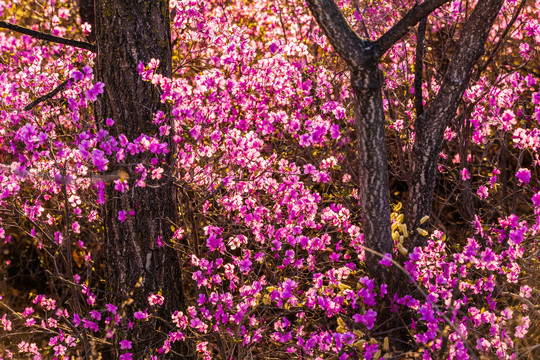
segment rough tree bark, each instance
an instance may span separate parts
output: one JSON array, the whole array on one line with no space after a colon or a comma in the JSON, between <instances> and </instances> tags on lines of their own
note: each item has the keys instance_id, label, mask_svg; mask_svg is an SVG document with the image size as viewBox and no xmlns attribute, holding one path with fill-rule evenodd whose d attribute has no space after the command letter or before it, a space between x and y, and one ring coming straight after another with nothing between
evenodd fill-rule
<instances>
[{"instance_id":1,"label":"rough tree bark","mask_svg":"<svg viewBox=\"0 0 540 360\"><path fill-rule=\"evenodd\" d=\"M360 39L349 26L333 0L306 0L314 17L337 52L347 63L351 73L351 82L355 96L355 119L358 138L358 155L361 201L363 208L363 221L365 246L382 253L391 251L392 241L390 236L389 201L386 158L386 140L384 136L384 117L381 98L381 77L377 66L382 55L415 25L449 0L428 0L414 7L397 23L375 42ZM455 115L460 100L468 85L473 68L484 51L484 44L491 28L505 0L485 0L479 1L464 27L438 95L424 112L421 103L416 105L419 116L415 123L416 134L412 157L412 168L405 216L411 238L406 245L410 249L424 244L426 240L415 231L422 217L431 214L432 200L436 179L437 163L443 142L444 130ZM377 256L367 256L367 263L372 275L380 278L385 273L379 265ZM414 88L419 89L418 83Z\"/></svg>"},{"instance_id":2,"label":"rough tree bark","mask_svg":"<svg viewBox=\"0 0 540 360\"><path fill-rule=\"evenodd\" d=\"M381 253L392 253L393 242L391 237L387 162L385 128L382 97L382 74L378 67L381 56L413 26L437 8L450 0L436 0L426 1L409 12L393 27L376 42L360 39L349 26L333 0L306 0L315 19L337 52L347 62L351 76L351 83L354 93L354 112L357 137L360 193L360 199L362 207L364 240L366 247ZM366 251L366 263L371 275L384 282L388 281L386 272L379 263L380 257Z\"/></svg>"},{"instance_id":3,"label":"rough tree bark","mask_svg":"<svg viewBox=\"0 0 540 360\"><path fill-rule=\"evenodd\" d=\"M464 26L442 84L436 97L421 116L416 119L415 124L416 133L412 156L411 173L405 219L412 236L408 244L409 249L424 245L426 239L413 230L419 227L420 220L423 216L431 214L433 193L436 181L437 165L443 142L444 130L454 117L461 99L467 87L475 65L484 53L484 46L491 28L505 0L485 0L479 2Z\"/></svg>"},{"instance_id":4,"label":"rough tree bark","mask_svg":"<svg viewBox=\"0 0 540 360\"><path fill-rule=\"evenodd\" d=\"M96 121L99 127L108 129L113 135L125 134L130 142L142 134L155 135L159 130L152 123L153 115L158 109L167 113L167 107L161 103L158 88L147 82L143 82L137 71L137 66L140 62L147 63L154 58L160 60L158 72L167 77L172 76L169 7L169 0L134 0L130 1L106 0L95 2L95 30L97 54L96 61L96 80L105 83L105 91L95 104ZM146 295L161 291L165 298L165 303L160 312L168 320L172 311L182 308L183 299L181 271L176 251L168 247L160 247L155 243L160 235L164 242L172 237L171 224L176 223L178 208L175 188L168 177L164 177L159 184L154 184L150 187L134 187L133 180L138 175L134 172L136 164L147 163L151 160L140 155L128 155L123 169L130 175L129 191L122 195L110 189L105 208L105 226L108 276L107 283L115 296L115 303L122 299L132 298L143 308L147 306ZM155 331L156 323L140 323L136 335L140 338L133 342L135 355L141 357L146 354ZM121 223L117 220L119 210L127 210L126 222ZM106 118L113 118L115 122L113 128L105 127ZM172 164L172 152L165 157L165 164ZM111 163L109 167L113 170L120 165ZM131 217L129 211L135 211Z\"/></svg>"}]
</instances>

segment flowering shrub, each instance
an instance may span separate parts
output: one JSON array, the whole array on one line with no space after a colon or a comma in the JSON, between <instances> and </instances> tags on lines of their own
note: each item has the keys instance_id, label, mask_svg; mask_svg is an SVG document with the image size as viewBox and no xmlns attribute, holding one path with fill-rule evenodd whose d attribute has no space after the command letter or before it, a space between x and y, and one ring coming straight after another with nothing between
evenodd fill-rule
<instances>
[{"instance_id":1,"label":"flowering shrub","mask_svg":"<svg viewBox=\"0 0 540 360\"><path fill-rule=\"evenodd\" d=\"M386 54L381 67L385 74L385 106L394 209L391 215L394 253L378 255L394 279L406 279L410 286L398 282L384 283L367 275L361 209L359 202L350 86L346 69L313 21L303 2L171 0L174 76L170 79L158 73L159 59L138 65L139 77L161 89L161 101L170 105L170 113L157 112L151 120L160 131L131 138L110 135L115 118L98 127L91 108L106 89L94 80L92 52L59 44L44 45L29 36L0 32L2 108L0 115L0 237L2 286L0 296L0 359L25 358L44 359L109 353L114 346L121 358L175 358L178 344L187 344L197 358L291 357L306 358L380 358L411 349L426 358L466 359L483 355L512 360L526 351L528 330L533 327L538 284L527 279L537 271L537 234L540 222L540 196L537 173L540 100L537 75L540 34L537 7L526 5L510 26L508 21L521 5L507 0L489 39L492 61L479 64L453 123L446 130L431 228L407 229L400 212L407 157L414 142L412 87L416 38L412 32ZM106 278L101 207L110 188L118 198L129 197L133 189L157 186L163 177L169 177L189 200L180 203L181 222L172 226L174 237L153 239L158 246L177 249L184 276L185 304L164 319L158 311L168 300L160 292L147 294L145 303L119 297L112 303ZM433 51L433 72L427 72L422 89L426 103L436 96L455 27L459 29L470 12L460 1L453 1L436 11L427 38ZM343 0L338 4L354 29L376 39L403 15L399 1L385 1L364 11ZM89 26L79 25L70 1L57 0L40 7L43 30L59 36L82 36ZM0 2L0 13L11 22L37 28L35 19L19 17L25 4ZM134 353L137 328L153 320L157 326L146 354ZM398 327L387 329L389 314L402 314L409 338L401 338ZM407 243L411 231L431 236L424 247L409 248ZM31 101L49 92L65 81L64 91L28 110ZM121 224L135 215L134 210L122 209L114 216ZM122 170L110 173L112 163L133 167L132 177ZM172 175L166 172L166 154L175 153ZM140 154L141 163L126 164L126 155Z\"/></svg>"}]
</instances>

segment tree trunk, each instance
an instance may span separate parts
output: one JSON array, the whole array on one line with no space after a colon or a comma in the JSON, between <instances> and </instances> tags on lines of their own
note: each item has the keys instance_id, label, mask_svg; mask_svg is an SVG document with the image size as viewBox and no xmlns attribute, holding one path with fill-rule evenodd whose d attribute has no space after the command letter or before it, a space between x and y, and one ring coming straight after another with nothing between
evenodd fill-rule
<instances>
[{"instance_id":1,"label":"tree trunk","mask_svg":"<svg viewBox=\"0 0 540 360\"><path fill-rule=\"evenodd\" d=\"M491 28L505 0L487 0L479 1L469 19L464 26L447 72L437 96L422 115L418 117L415 123L416 136L413 150L412 173L407 202L406 222L412 236L407 245L410 251L417 246L424 246L425 238L419 235L416 230L420 224L420 219L426 215L431 215L433 193L436 181L438 159L442 148L445 128L454 117L459 104L466 89L475 64L484 52L484 46Z\"/></svg>"},{"instance_id":2,"label":"tree trunk","mask_svg":"<svg viewBox=\"0 0 540 360\"><path fill-rule=\"evenodd\" d=\"M370 252L369 248L381 254L392 253L392 243L390 223L389 192L385 127L385 119L383 111L382 92L382 75L375 62L371 65L351 72L351 82L354 92L354 107L355 125L357 136L357 144L360 186L359 191L362 210L362 224L364 236L364 242L366 249L366 264L371 276L382 282L388 282L387 273L379 263L381 257Z\"/></svg>"},{"instance_id":3,"label":"tree trunk","mask_svg":"<svg viewBox=\"0 0 540 360\"><path fill-rule=\"evenodd\" d=\"M359 184L360 201L362 206L364 242L366 248L366 264L370 275L382 282L388 282L387 273L379 263L382 253L392 253L393 243L391 236L391 228L389 202L389 186L386 150L385 121L382 98L382 74L378 67L381 56L413 26L448 0L428 0L409 11L403 18L378 40L374 42L359 38L350 27L333 0L306 0L311 13L339 55L346 61L351 73L351 84L355 95L354 102L355 118L358 146ZM380 254L374 254L369 251L374 250Z\"/></svg>"},{"instance_id":4,"label":"tree trunk","mask_svg":"<svg viewBox=\"0 0 540 360\"><path fill-rule=\"evenodd\" d=\"M104 211L108 276L107 284L114 295L112 301L117 304L129 298L134 299L136 308L144 310L149 307L146 299L149 294L161 291L166 300L159 313L167 320L173 311L182 308L183 298L181 272L176 251L166 246L161 247L157 245L158 236L165 242L172 237L171 225L177 223L177 201L175 188L167 175L150 187L134 187L134 179L141 176L134 171L137 164L150 164L150 157L147 153L131 155L127 154L122 164L111 162L108 167L114 171L121 167L130 175L129 190L122 194L107 186L108 195ZM167 107L161 103L158 89L152 84L142 81L137 69L139 62L147 63L154 58L161 61L157 72L168 77L172 76L169 7L169 1L117 0L102 0L95 3L96 26L95 30L97 50L97 80L105 84L104 95L97 100L95 108L98 127L109 130L112 135L124 134L131 142L143 133L152 136L157 134L158 128L152 123L153 115L159 109L167 114ZM134 353L138 359L147 354L156 333L155 322L135 322L135 332L130 332L129 339L134 340ZM173 157L172 151L164 157L165 163L172 167ZM122 209L127 213L125 222L118 221L118 213ZM116 123L110 128L104 125L109 117ZM114 342L123 340L119 335Z\"/></svg>"}]
</instances>

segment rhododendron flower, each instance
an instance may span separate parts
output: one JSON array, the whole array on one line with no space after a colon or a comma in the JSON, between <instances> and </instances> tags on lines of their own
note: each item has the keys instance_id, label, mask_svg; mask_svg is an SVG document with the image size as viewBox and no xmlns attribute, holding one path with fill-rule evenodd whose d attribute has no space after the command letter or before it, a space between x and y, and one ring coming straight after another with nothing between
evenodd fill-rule
<instances>
[{"instance_id":1,"label":"rhododendron flower","mask_svg":"<svg viewBox=\"0 0 540 360\"><path fill-rule=\"evenodd\" d=\"M516 176L521 183L525 183L526 184L530 182L531 176L531 172L529 169L525 168L521 168L516 172Z\"/></svg>"},{"instance_id":2,"label":"rhododendron flower","mask_svg":"<svg viewBox=\"0 0 540 360\"><path fill-rule=\"evenodd\" d=\"M101 82L97 82L93 87L85 92L85 99L89 101L96 101L98 95L103 93L105 84Z\"/></svg>"},{"instance_id":3,"label":"rhododendron flower","mask_svg":"<svg viewBox=\"0 0 540 360\"><path fill-rule=\"evenodd\" d=\"M101 319L101 315L98 311L92 310L91 312L90 310L90 314L92 318L98 321L102 320Z\"/></svg>"},{"instance_id":4,"label":"rhododendron flower","mask_svg":"<svg viewBox=\"0 0 540 360\"><path fill-rule=\"evenodd\" d=\"M471 178L470 177L468 170L466 169L468 168L463 168L460 172L462 177L462 180L465 181Z\"/></svg>"},{"instance_id":5,"label":"rhododendron flower","mask_svg":"<svg viewBox=\"0 0 540 360\"><path fill-rule=\"evenodd\" d=\"M311 145L311 136L308 134L303 134L302 136L301 134L299 141L299 145L303 147L307 147Z\"/></svg>"},{"instance_id":6,"label":"rhododendron flower","mask_svg":"<svg viewBox=\"0 0 540 360\"><path fill-rule=\"evenodd\" d=\"M335 124L333 124L330 128L330 132L332 139L337 139L341 136L339 128L339 125Z\"/></svg>"},{"instance_id":7,"label":"rhododendron flower","mask_svg":"<svg viewBox=\"0 0 540 360\"><path fill-rule=\"evenodd\" d=\"M363 323L367 328L368 329L372 329L375 323L377 312L372 309L368 309L365 314L356 314L352 317L354 321L358 323L359 322Z\"/></svg>"},{"instance_id":8,"label":"rhododendron flower","mask_svg":"<svg viewBox=\"0 0 540 360\"><path fill-rule=\"evenodd\" d=\"M72 79L76 81L80 81L80 80L84 79L84 74L81 72L76 70L72 72L71 77Z\"/></svg>"},{"instance_id":9,"label":"rhododendron flower","mask_svg":"<svg viewBox=\"0 0 540 360\"><path fill-rule=\"evenodd\" d=\"M524 297L525 298L530 298L532 295L532 290L530 286L526 285L520 287L520 296Z\"/></svg>"},{"instance_id":10,"label":"rhododendron flower","mask_svg":"<svg viewBox=\"0 0 540 360\"><path fill-rule=\"evenodd\" d=\"M98 149L94 149L91 156L92 158L92 164L96 167L98 171L103 171L107 170L107 165L110 161L105 158L104 157L104 153L103 151Z\"/></svg>"},{"instance_id":11,"label":"rhododendron flower","mask_svg":"<svg viewBox=\"0 0 540 360\"><path fill-rule=\"evenodd\" d=\"M126 211L124 210L122 210L118 212L118 219L122 224L125 221L126 217Z\"/></svg>"},{"instance_id":12,"label":"rhododendron flower","mask_svg":"<svg viewBox=\"0 0 540 360\"><path fill-rule=\"evenodd\" d=\"M392 264L392 256L390 254L386 253L380 261L380 264L384 266L391 266Z\"/></svg>"},{"instance_id":13,"label":"rhododendron flower","mask_svg":"<svg viewBox=\"0 0 540 360\"><path fill-rule=\"evenodd\" d=\"M484 199L488 197L489 195L489 191L487 187L482 185L483 186L480 186L477 192L478 196L479 194L480 199Z\"/></svg>"},{"instance_id":14,"label":"rhododendron flower","mask_svg":"<svg viewBox=\"0 0 540 360\"><path fill-rule=\"evenodd\" d=\"M148 297L148 301L150 305L156 305L160 306L163 305L164 301L164 297L162 295L156 294L152 294Z\"/></svg>"},{"instance_id":15,"label":"rhododendron flower","mask_svg":"<svg viewBox=\"0 0 540 360\"><path fill-rule=\"evenodd\" d=\"M148 317L148 313L140 311L138 311L134 313L134 318L138 320L146 320Z\"/></svg>"},{"instance_id":16,"label":"rhododendron flower","mask_svg":"<svg viewBox=\"0 0 540 360\"><path fill-rule=\"evenodd\" d=\"M521 320L521 324L520 325L516 327L515 334L514 334L516 337L521 339L522 338L527 334L530 324L530 320L529 316L523 316Z\"/></svg>"},{"instance_id":17,"label":"rhododendron flower","mask_svg":"<svg viewBox=\"0 0 540 360\"><path fill-rule=\"evenodd\" d=\"M117 310L117 306L110 304L106 304L106 306L107 310L113 314L116 314Z\"/></svg>"},{"instance_id":18,"label":"rhododendron flower","mask_svg":"<svg viewBox=\"0 0 540 360\"><path fill-rule=\"evenodd\" d=\"M124 350L125 349L131 349L132 347L132 342L128 340L123 340L119 342L120 346L120 349Z\"/></svg>"}]
</instances>

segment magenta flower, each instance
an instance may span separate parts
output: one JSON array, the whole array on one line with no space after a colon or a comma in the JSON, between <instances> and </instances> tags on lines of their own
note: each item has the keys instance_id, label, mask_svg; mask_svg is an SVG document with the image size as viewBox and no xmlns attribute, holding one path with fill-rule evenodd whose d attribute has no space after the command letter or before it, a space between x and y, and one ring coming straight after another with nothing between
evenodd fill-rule
<instances>
[{"instance_id":1,"label":"magenta flower","mask_svg":"<svg viewBox=\"0 0 540 360\"><path fill-rule=\"evenodd\" d=\"M269 47L269 51L272 53L276 53L278 51L279 47L277 43L276 42L272 42Z\"/></svg>"},{"instance_id":2,"label":"magenta flower","mask_svg":"<svg viewBox=\"0 0 540 360\"><path fill-rule=\"evenodd\" d=\"M122 224L125 221L126 217L126 211L124 210L122 210L118 212L118 219Z\"/></svg>"},{"instance_id":3,"label":"magenta flower","mask_svg":"<svg viewBox=\"0 0 540 360\"><path fill-rule=\"evenodd\" d=\"M516 172L516 176L521 183L525 183L526 184L530 182L531 178L531 173L529 169L524 168L521 168Z\"/></svg>"},{"instance_id":4,"label":"magenta flower","mask_svg":"<svg viewBox=\"0 0 540 360\"><path fill-rule=\"evenodd\" d=\"M80 81L80 80L84 79L84 74L79 71L73 71L71 75L71 78L76 81Z\"/></svg>"},{"instance_id":5,"label":"magenta flower","mask_svg":"<svg viewBox=\"0 0 540 360\"><path fill-rule=\"evenodd\" d=\"M250 271L252 263L249 259L244 259L240 261L239 266L240 271L241 271L244 273L246 273Z\"/></svg>"},{"instance_id":6,"label":"magenta flower","mask_svg":"<svg viewBox=\"0 0 540 360\"><path fill-rule=\"evenodd\" d=\"M391 254L386 253L380 261L380 264L384 266L391 266L392 264L391 259L392 261L392 257Z\"/></svg>"},{"instance_id":7,"label":"magenta flower","mask_svg":"<svg viewBox=\"0 0 540 360\"><path fill-rule=\"evenodd\" d=\"M148 318L148 313L140 311L138 311L134 313L134 318L138 320L144 320Z\"/></svg>"},{"instance_id":8,"label":"magenta flower","mask_svg":"<svg viewBox=\"0 0 540 360\"><path fill-rule=\"evenodd\" d=\"M299 141L299 145L303 147L307 147L311 145L311 136L308 134L303 134L305 135L301 135Z\"/></svg>"},{"instance_id":9,"label":"magenta flower","mask_svg":"<svg viewBox=\"0 0 540 360\"><path fill-rule=\"evenodd\" d=\"M104 157L104 153L103 151L98 149L94 149L91 156L92 158L92 164L96 167L98 171L102 171L107 170L107 165L109 161Z\"/></svg>"},{"instance_id":10,"label":"magenta flower","mask_svg":"<svg viewBox=\"0 0 540 360\"><path fill-rule=\"evenodd\" d=\"M489 195L489 191L487 187L482 185L483 186L480 186L477 192L477 193L480 198L480 199L484 199L488 197Z\"/></svg>"},{"instance_id":11,"label":"magenta flower","mask_svg":"<svg viewBox=\"0 0 540 360\"><path fill-rule=\"evenodd\" d=\"M337 139L341 136L339 126L337 124L333 124L330 129L330 132L332 139Z\"/></svg>"},{"instance_id":12,"label":"magenta flower","mask_svg":"<svg viewBox=\"0 0 540 360\"><path fill-rule=\"evenodd\" d=\"M163 305L164 301L164 297L162 295L156 294L151 294L147 299L150 305L156 305L160 306Z\"/></svg>"},{"instance_id":13,"label":"magenta flower","mask_svg":"<svg viewBox=\"0 0 540 360\"><path fill-rule=\"evenodd\" d=\"M90 311L90 314L92 318L98 321L102 320L101 319L101 315L98 311L92 310L94 311Z\"/></svg>"},{"instance_id":14,"label":"magenta flower","mask_svg":"<svg viewBox=\"0 0 540 360\"><path fill-rule=\"evenodd\" d=\"M96 101L98 95L103 93L105 84L101 82L97 82L93 87L85 92L85 99L89 101Z\"/></svg>"},{"instance_id":15,"label":"magenta flower","mask_svg":"<svg viewBox=\"0 0 540 360\"><path fill-rule=\"evenodd\" d=\"M127 349L131 349L132 347L132 342L128 340L123 340L119 342L120 346L120 347L122 350Z\"/></svg>"},{"instance_id":16,"label":"magenta flower","mask_svg":"<svg viewBox=\"0 0 540 360\"><path fill-rule=\"evenodd\" d=\"M471 178L470 177L468 170L466 169L468 168L465 168L460 171L462 178L463 181L465 181Z\"/></svg>"}]
</instances>

